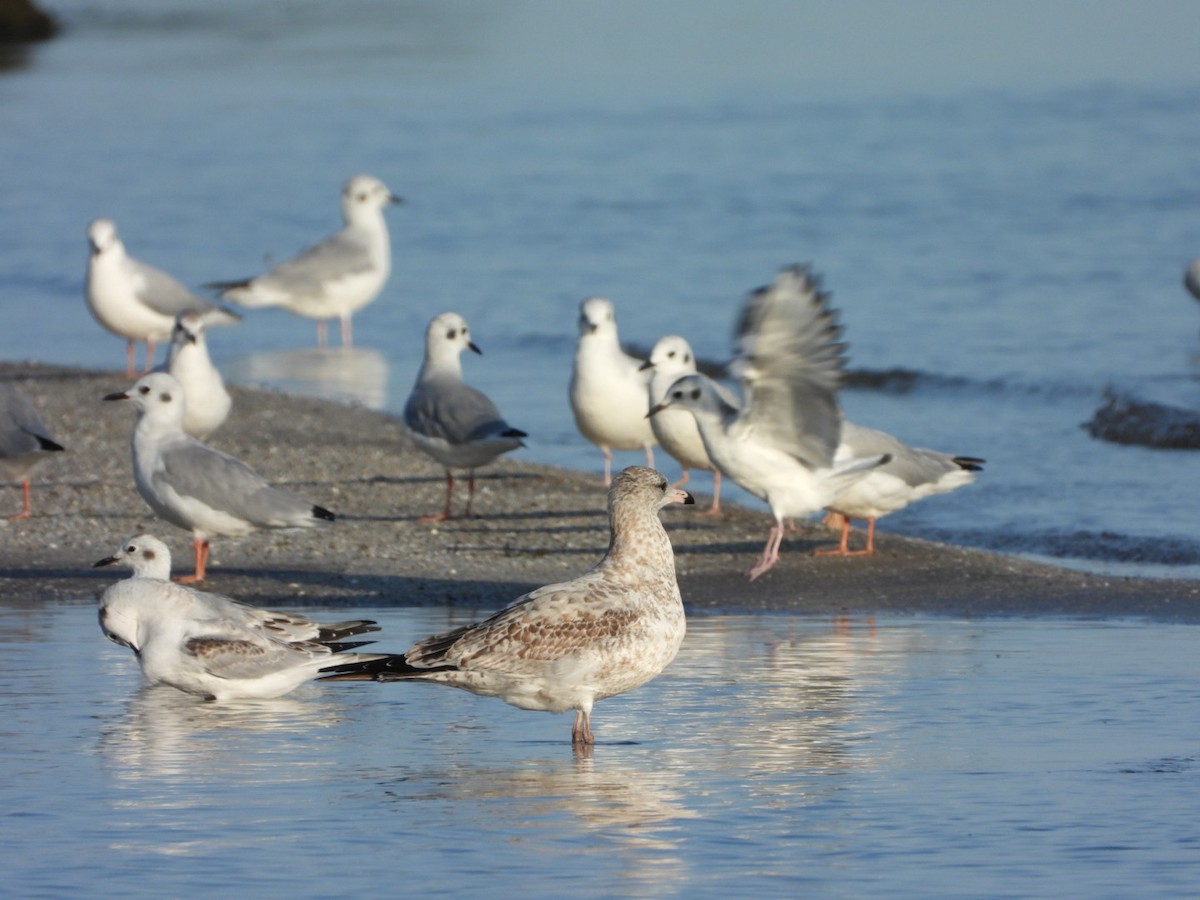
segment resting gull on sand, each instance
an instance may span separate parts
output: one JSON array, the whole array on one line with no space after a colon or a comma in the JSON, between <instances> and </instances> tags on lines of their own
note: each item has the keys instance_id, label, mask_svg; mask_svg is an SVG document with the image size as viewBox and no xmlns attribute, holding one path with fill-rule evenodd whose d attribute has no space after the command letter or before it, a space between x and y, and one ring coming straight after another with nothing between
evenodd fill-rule
<instances>
[{"instance_id":1,"label":"resting gull on sand","mask_svg":"<svg viewBox=\"0 0 1200 900\"><path fill-rule=\"evenodd\" d=\"M322 520L333 521L335 514L288 491L273 487L242 461L203 444L183 431L182 424L185 414L183 394L178 380L168 373L156 372L143 376L128 391L106 395L105 401L131 400L140 414L132 434L132 455L134 479L139 493L157 515L194 535L195 574L177 579L182 582L204 581L210 541L213 536L240 536L265 528L312 527Z\"/></svg>"},{"instance_id":2,"label":"resting gull on sand","mask_svg":"<svg viewBox=\"0 0 1200 900\"><path fill-rule=\"evenodd\" d=\"M557 712L576 710L571 742L577 747L594 744L589 718L594 702L637 688L659 675L674 658L685 634L685 615L676 579L672 547L657 512L667 504L693 502L690 494L670 487L666 478L651 468L629 467L614 477L608 496L611 532L608 553L595 567L572 581L549 585L530 592L486 620L421 640L405 653L371 662L341 666L323 680L410 680L438 682L502 700L523 709Z\"/></svg>"},{"instance_id":3,"label":"resting gull on sand","mask_svg":"<svg viewBox=\"0 0 1200 900\"><path fill-rule=\"evenodd\" d=\"M153 536L145 534L126 539L116 553L94 563L94 568L121 562L133 569L133 576L108 587L100 597L98 613L101 630L111 640L133 650L144 675L151 683L164 683L186 692L217 700L279 697L315 677L324 669L340 662L370 660L374 655L343 652L372 642L345 642L346 638L380 630L373 620L355 620L323 625L299 615L254 608L218 594L206 593L170 581L171 554L165 543Z\"/></svg>"},{"instance_id":4,"label":"resting gull on sand","mask_svg":"<svg viewBox=\"0 0 1200 900\"><path fill-rule=\"evenodd\" d=\"M477 354L482 353L470 338L466 321L458 313L446 312L435 317L428 325L425 340L425 356L415 384L404 408L405 429L415 445L442 465L446 474L446 497L443 513L421 517L420 522L442 521L452 518L453 468L468 469L468 496L464 516L470 517L475 489L475 469L490 463L502 454L524 446L521 440L527 434L508 425L488 396L463 382L461 355L466 348Z\"/></svg>"}]
</instances>

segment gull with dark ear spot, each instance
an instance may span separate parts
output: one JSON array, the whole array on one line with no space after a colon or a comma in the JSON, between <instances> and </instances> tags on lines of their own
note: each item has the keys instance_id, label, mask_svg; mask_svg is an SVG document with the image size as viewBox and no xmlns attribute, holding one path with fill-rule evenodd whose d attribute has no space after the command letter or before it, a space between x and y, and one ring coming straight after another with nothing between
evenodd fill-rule
<instances>
[{"instance_id":1,"label":"gull with dark ear spot","mask_svg":"<svg viewBox=\"0 0 1200 900\"><path fill-rule=\"evenodd\" d=\"M452 518L453 469L468 469L468 497L464 515L470 517L475 489L475 470L494 461L500 455L524 446L521 439L527 435L506 422L492 401L483 393L463 381L461 355L464 350L481 353L470 337L467 322L458 313L446 312L435 317L428 325L425 340L425 356L415 384L403 410L406 431L416 446L444 466L446 479L445 509L440 513L422 517L421 522L443 521Z\"/></svg>"},{"instance_id":2,"label":"gull with dark ear spot","mask_svg":"<svg viewBox=\"0 0 1200 900\"><path fill-rule=\"evenodd\" d=\"M183 312L197 312L209 326L233 324L241 319L239 315L193 293L172 276L129 255L112 220L100 218L92 221L88 229L90 249L85 286L85 298L89 309L101 326L127 340L127 375L134 378L136 371L136 341L146 341L145 372L153 365L154 343L167 340L171 335L176 317Z\"/></svg>"},{"instance_id":3,"label":"gull with dark ear spot","mask_svg":"<svg viewBox=\"0 0 1200 900\"><path fill-rule=\"evenodd\" d=\"M340 318L342 346L352 346L351 315L376 299L390 275L391 257L390 239L383 210L387 205L403 203L379 179L366 175L358 175L348 180L342 188L341 207L345 224L342 229L261 275L248 279L210 283L206 286L221 291L220 296L249 308L280 307L298 315L317 320L318 344L325 347L327 340L326 319Z\"/></svg>"},{"instance_id":4,"label":"gull with dark ear spot","mask_svg":"<svg viewBox=\"0 0 1200 900\"><path fill-rule=\"evenodd\" d=\"M577 428L584 437L601 449L604 459L605 485L611 482L612 450L644 450L648 467L654 467L653 447L657 440L646 416L649 405L648 389L650 374L642 370L642 361L626 354L620 346L613 304L607 298L591 297L580 303L579 337L569 389L569 397Z\"/></svg>"},{"instance_id":5,"label":"gull with dark ear spot","mask_svg":"<svg viewBox=\"0 0 1200 900\"><path fill-rule=\"evenodd\" d=\"M752 291L743 305L735 339L735 359L730 368L740 379L745 397L740 409L724 399L712 381L702 374L684 375L670 387L664 400L650 410L652 416L675 407L692 412L711 461L724 475L769 504L775 520L759 561L745 573L752 581L777 564L786 519L810 515L827 506L837 495L891 457L881 454L843 460L834 459L841 437L842 416L837 397L844 371L844 346L834 312L816 280L806 268L786 267L770 286Z\"/></svg>"},{"instance_id":6,"label":"gull with dark ear spot","mask_svg":"<svg viewBox=\"0 0 1200 900\"><path fill-rule=\"evenodd\" d=\"M183 392L178 380L168 373L154 372L142 377L128 391L107 395L105 401L130 400L139 413L131 440L134 481L140 494L158 516L194 535L195 574L178 579L183 583L204 581L211 537L219 536L242 536L261 529L281 529L312 526L336 518L333 513L291 492L274 487L242 461L203 444L183 431L182 424L185 414Z\"/></svg>"},{"instance_id":7,"label":"gull with dark ear spot","mask_svg":"<svg viewBox=\"0 0 1200 900\"><path fill-rule=\"evenodd\" d=\"M152 535L144 534L128 538L113 555L95 562L94 568L121 563L133 569L133 576L108 587L100 597L98 609L100 628L109 639L134 651L145 679L215 700L279 697L318 675L327 667L343 663L376 659L377 655L345 652L372 642L346 642L347 638L379 631L376 622L361 619L323 625L304 616L251 607L219 594L207 593L170 581L171 558L168 546Z\"/></svg>"},{"instance_id":8,"label":"gull with dark ear spot","mask_svg":"<svg viewBox=\"0 0 1200 900\"><path fill-rule=\"evenodd\" d=\"M165 370L178 379L184 392L185 410L183 425L185 432L199 439L205 438L223 424L232 406L232 399L219 372L212 362L208 351L205 326L202 318L194 313L185 313L177 317Z\"/></svg>"},{"instance_id":9,"label":"gull with dark ear spot","mask_svg":"<svg viewBox=\"0 0 1200 900\"><path fill-rule=\"evenodd\" d=\"M421 640L405 653L369 662L337 666L325 680L428 681L456 687L484 696L493 696L522 709L556 712L576 710L571 743L585 752L594 742L589 716L596 701L637 688L660 674L676 655L685 633L685 615L676 578L672 547L657 512L669 504L694 502L688 493L670 487L664 475L650 468L629 467L615 476L607 496L611 531L608 553L590 570L576 579L536 589L486 620Z\"/></svg>"},{"instance_id":10,"label":"gull with dark ear spot","mask_svg":"<svg viewBox=\"0 0 1200 900\"><path fill-rule=\"evenodd\" d=\"M15 520L29 518L31 514L31 494L30 473L52 453L64 451L64 447L53 440L34 407L28 399L9 384L0 384L0 478L6 481L19 481L22 487L23 499L22 511L10 519Z\"/></svg>"}]
</instances>

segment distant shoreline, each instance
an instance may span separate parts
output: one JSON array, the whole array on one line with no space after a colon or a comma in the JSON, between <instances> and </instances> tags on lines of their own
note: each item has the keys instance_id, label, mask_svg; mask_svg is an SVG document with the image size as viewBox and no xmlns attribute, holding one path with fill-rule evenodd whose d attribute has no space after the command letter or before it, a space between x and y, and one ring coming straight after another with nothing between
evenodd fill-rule
<instances>
[{"instance_id":1,"label":"distant shoreline","mask_svg":"<svg viewBox=\"0 0 1200 900\"><path fill-rule=\"evenodd\" d=\"M257 604L286 608L307 605L460 605L484 610L498 608L532 587L572 577L596 563L607 546L605 491L596 476L508 458L481 473L476 518L430 526L416 523L417 516L440 509L444 490L443 472L409 444L398 418L362 408L266 391L234 388L235 410L211 443L248 461L264 475L339 513L340 520L329 527L214 541L207 589ZM714 521L688 507L664 510L685 603L693 610L788 611L805 614L925 613L968 617L1000 615L1134 617L1200 623L1200 581L1098 576L981 551L880 533L875 557L844 559L812 556L814 547L832 545L834 536L815 525L788 537L777 567L752 585L740 575L760 551L770 519L763 511L723 504L727 515ZM128 445L134 414L125 405L101 403L103 394L129 386L124 374L31 363L0 363L0 376L33 399L55 438L69 448L34 472L33 519L0 525L0 589L8 604L89 601L118 576L89 566L130 535L149 530L171 545L177 571L191 571L191 536L155 518L133 488ZM19 489L0 486L0 514L19 509Z\"/></svg>"}]
</instances>

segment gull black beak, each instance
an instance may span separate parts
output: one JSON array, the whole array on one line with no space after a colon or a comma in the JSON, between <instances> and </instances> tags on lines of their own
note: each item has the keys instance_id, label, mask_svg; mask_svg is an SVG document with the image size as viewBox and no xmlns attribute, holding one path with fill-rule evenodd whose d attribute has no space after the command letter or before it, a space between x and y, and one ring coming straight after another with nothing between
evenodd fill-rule
<instances>
[{"instance_id":1,"label":"gull black beak","mask_svg":"<svg viewBox=\"0 0 1200 900\"><path fill-rule=\"evenodd\" d=\"M119 392L115 393L109 394L101 398L105 401L109 401L128 400L130 395L126 392Z\"/></svg>"},{"instance_id":2,"label":"gull black beak","mask_svg":"<svg viewBox=\"0 0 1200 900\"><path fill-rule=\"evenodd\" d=\"M389 194L387 200L388 204L399 205L403 205L405 202L403 198L395 194Z\"/></svg>"},{"instance_id":3,"label":"gull black beak","mask_svg":"<svg viewBox=\"0 0 1200 900\"><path fill-rule=\"evenodd\" d=\"M114 556L108 556L92 564L92 568L107 566L118 562L119 560Z\"/></svg>"},{"instance_id":4,"label":"gull black beak","mask_svg":"<svg viewBox=\"0 0 1200 900\"><path fill-rule=\"evenodd\" d=\"M649 410L644 418L649 418L669 407L667 403L660 403L649 409Z\"/></svg>"},{"instance_id":5,"label":"gull black beak","mask_svg":"<svg viewBox=\"0 0 1200 900\"><path fill-rule=\"evenodd\" d=\"M468 341L467 348L479 355L483 355L481 350L474 342Z\"/></svg>"},{"instance_id":6,"label":"gull black beak","mask_svg":"<svg viewBox=\"0 0 1200 900\"><path fill-rule=\"evenodd\" d=\"M656 365L652 362L647 360L639 367L638 371L644 371L648 369L652 368Z\"/></svg>"}]
</instances>

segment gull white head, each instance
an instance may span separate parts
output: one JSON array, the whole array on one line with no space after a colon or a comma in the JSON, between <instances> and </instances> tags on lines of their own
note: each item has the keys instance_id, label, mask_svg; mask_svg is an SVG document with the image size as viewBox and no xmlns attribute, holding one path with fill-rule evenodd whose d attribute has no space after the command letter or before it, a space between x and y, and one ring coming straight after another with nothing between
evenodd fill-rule
<instances>
[{"instance_id":1,"label":"gull white head","mask_svg":"<svg viewBox=\"0 0 1200 900\"><path fill-rule=\"evenodd\" d=\"M206 344L204 320L198 312L184 312L177 317L172 333L172 356L179 352L182 347L189 345L198 345L202 346Z\"/></svg>"},{"instance_id":2,"label":"gull white head","mask_svg":"<svg viewBox=\"0 0 1200 900\"><path fill-rule=\"evenodd\" d=\"M100 567L120 563L132 569L135 577L169 580L171 565L171 557L169 549L165 543L150 534L141 534L126 539L114 554L94 563L92 567Z\"/></svg>"},{"instance_id":3,"label":"gull white head","mask_svg":"<svg viewBox=\"0 0 1200 900\"><path fill-rule=\"evenodd\" d=\"M122 245L114 222L110 219L104 218L96 218L89 224L87 233L93 256L99 256L112 249Z\"/></svg>"},{"instance_id":4,"label":"gull white head","mask_svg":"<svg viewBox=\"0 0 1200 900\"><path fill-rule=\"evenodd\" d=\"M656 375L682 375L697 372L693 351L686 339L676 335L668 335L660 339L656 344L645 367L654 367Z\"/></svg>"},{"instance_id":5,"label":"gull white head","mask_svg":"<svg viewBox=\"0 0 1200 900\"><path fill-rule=\"evenodd\" d=\"M375 214L384 207L390 204L398 204L403 202L401 198L393 194L380 180L368 175L357 175L348 180L342 188L342 209L345 222L350 223L361 221L364 217Z\"/></svg>"},{"instance_id":6,"label":"gull white head","mask_svg":"<svg viewBox=\"0 0 1200 900\"><path fill-rule=\"evenodd\" d=\"M179 380L165 372L152 372L140 378L128 391L107 395L103 399L107 401L131 400L141 416L149 417L156 421L177 424L181 429L185 410L183 390Z\"/></svg>"},{"instance_id":7,"label":"gull white head","mask_svg":"<svg viewBox=\"0 0 1200 900\"><path fill-rule=\"evenodd\" d=\"M737 410L723 398L717 390L714 383L704 375L694 373L682 376L671 385L662 401L650 410L648 415L652 416L665 409L676 408L689 410L698 415L707 415L724 416Z\"/></svg>"},{"instance_id":8,"label":"gull white head","mask_svg":"<svg viewBox=\"0 0 1200 900\"><path fill-rule=\"evenodd\" d=\"M471 340L467 323L462 316L454 312L445 312L432 319L426 329L426 360L435 363L456 362L464 350L469 350L477 354L483 353Z\"/></svg>"},{"instance_id":9,"label":"gull white head","mask_svg":"<svg viewBox=\"0 0 1200 900\"><path fill-rule=\"evenodd\" d=\"M589 297L580 303L579 334L581 338L592 336L616 336L617 330L614 307L611 301L602 297Z\"/></svg>"}]
</instances>

